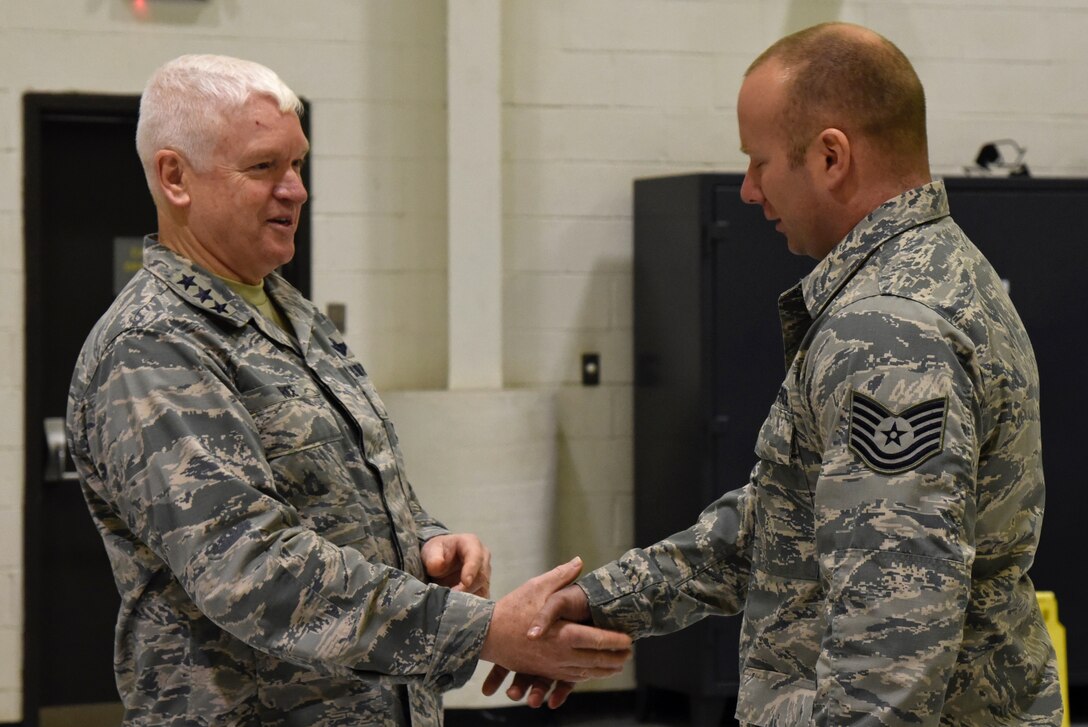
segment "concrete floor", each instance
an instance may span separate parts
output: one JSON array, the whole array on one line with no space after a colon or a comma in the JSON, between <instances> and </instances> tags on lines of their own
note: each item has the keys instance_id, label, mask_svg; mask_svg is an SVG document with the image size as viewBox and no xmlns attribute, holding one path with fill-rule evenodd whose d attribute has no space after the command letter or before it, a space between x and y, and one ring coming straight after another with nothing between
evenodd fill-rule
<instances>
[{"instance_id":1,"label":"concrete floor","mask_svg":"<svg viewBox=\"0 0 1088 727\"><path fill-rule=\"evenodd\" d=\"M686 699L671 693L654 693L645 705L637 692L587 693L573 694L566 704L558 710L539 709L533 710L526 707L513 707L489 710L446 710L445 727L693 727ZM717 727L737 727L730 708ZM1088 722L1073 722L1072 727L1088 727ZM645 714L645 721L640 721L639 714Z\"/></svg>"},{"instance_id":2,"label":"concrete floor","mask_svg":"<svg viewBox=\"0 0 1088 727\"><path fill-rule=\"evenodd\" d=\"M650 704L642 705L637 692L575 693L560 710L541 709L533 710L526 707L516 707L488 710L446 710L445 727L693 727L686 701L676 695L662 694L655 695ZM101 704L46 709L40 712L40 727L117 727L121 722L120 704ZM719 727L736 727L730 712L721 722ZM1088 722L1075 722L1070 727L1088 727ZM645 712L645 721L639 721L639 714Z\"/></svg>"},{"instance_id":3,"label":"concrete floor","mask_svg":"<svg viewBox=\"0 0 1088 727\"><path fill-rule=\"evenodd\" d=\"M532 709L522 706L485 710L446 710L445 727L676 727L692 725L687 697L670 692L656 691L646 693L627 691L623 692L585 692L572 694L564 706L556 710L546 708ZM732 707L719 725L723 727L733 727L737 724L732 718ZM639 721L640 715L646 721Z\"/></svg>"}]
</instances>

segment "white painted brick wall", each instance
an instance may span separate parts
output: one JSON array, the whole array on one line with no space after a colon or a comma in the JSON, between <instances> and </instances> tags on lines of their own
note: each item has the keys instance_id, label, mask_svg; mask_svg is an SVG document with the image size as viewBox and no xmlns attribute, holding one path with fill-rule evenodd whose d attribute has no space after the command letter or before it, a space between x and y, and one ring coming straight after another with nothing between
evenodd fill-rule
<instances>
[{"instance_id":1,"label":"white painted brick wall","mask_svg":"<svg viewBox=\"0 0 1088 727\"><path fill-rule=\"evenodd\" d=\"M16 258L18 267L0 268L0 295L5 296L13 305L0 305L0 330L8 332L23 332L23 315L24 278L22 270L22 254Z\"/></svg>"},{"instance_id":2,"label":"white painted brick wall","mask_svg":"<svg viewBox=\"0 0 1088 727\"><path fill-rule=\"evenodd\" d=\"M633 521L633 440L632 393L629 385L606 384L598 387L566 386L559 388L557 402L559 436L557 473L558 479L557 524L558 561L580 554L589 570L620 555L634 544ZM607 680L580 685L579 690L629 689L634 686L633 669L627 669L624 673Z\"/></svg>"},{"instance_id":3,"label":"white painted brick wall","mask_svg":"<svg viewBox=\"0 0 1088 727\"><path fill-rule=\"evenodd\" d=\"M24 285L22 272L23 256L21 213L20 130L19 115L0 112L0 411L7 413L0 420L0 721L15 720L21 714L23 595L23 491L21 475L23 468L23 399L22 384L24 379L23 310ZM10 88L0 88L0 111L17 106L16 96ZM8 44L7 34L0 31L0 47Z\"/></svg>"},{"instance_id":4,"label":"white painted brick wall","mask_svg":"<svg viewBox=\"0 0 1088 727\"><path fill-rule=\"evenodd\" d=\"M0 571L0 628L6 628L17 629L21 627L22 621L22 582L16 569Z\"/></svg>"},{"instance_id":5,"label":"white painted brick wall","mask_svg":"<svg viewBox=\"0 0 1088 727\"><path fill-rule=\"evenodd\" d=\"M508 273L543 271L555 273L564 272L610 272L629 273L631 268L631 245L632 225L629 217L614 218L507 216L504 222L504 264Z\"/></svg>"},{"instance_id":6,"label":"white painted brick wall","mask_svg":"<svg viewBox=\"0 0 1088 727\"><path fill-rule=\"evenodd\" d=\"M22 682L21 675L22 665L20 660L5 658L0 660L0 682L8 688L0 691L0 709L7 709L5 719L12 721L17 720L18 711L11 711L14 706L17 710L19 706L17 701ZM22 653L22 629L17 626L0 626L0 653L7 655Z\"/></svg>"},{"instance_id":7,"label":"white painted brick wall","mask_svg":"<svg viewBox=\"0 0 1088 727\"><path fill-rule=\"evenodd\" d=\"M0 411L5 413L0 419L0 451L11 449L21 449L23 429L23 421L21 416L14 416L13 413L23 411L23 400L21 388L13 386L0 387ZM13 530L0 530L0 551L5 550L17 544L21 545L21 526ZM2 489L12 488L15 492L21 493L21 483L15 472L2 472L0 476L4 486ZM12 499L8 497L0 497L0 501Z\"/></svg>"},{"instance_id":8,"label":"white painted brick wall","mask_svg":"<svg viewBox=\"0 0 1088 727\"><path fill-rule=\"evenodd\" d=\"M383 398L398 430L409 480L428 512L455 531L476 532L491 550L493 570L491 589L493 597L503 597L527 579L551 568L561 559L556 556L556 512L557 508L555 435L557 411L555 397L547 390L495 390L473 390L388 392ZM457 708L505 706L510 703L503 697L484 698L479 691L490 666L481 662L470 682L446 697L446 705Z\"/></svg>"},{"instance_id":9,"label":"white painted brick wall","mask_svg":"<svg viewBox=\"0 0 1088 727\"><path fill-rule=\"evenodd\" d=\"M1036 175L1088 175L1088 44L1088 0L505 0L503 5L504 299L504 371L507 385L550 388L559 391L560 548L598 565L631 545L631 179L641 176L701 170L743 171L736 137L735 99L743 71L755 55L785 32L822 20L840 19L867 24L893 38L914 61L928 90L932 165L937 173L957 173L987 140L1012 137L1028 149L1027 162ZM286 0L242 0L152 4L152 18L136 19L125 0L73 4L70 0L0 1L0 347L0 407L15 412L22 402L21 95L27 90L138 93L152 68L182 52L226 52L266 62L313 103L314 298L319 303L347 303L348 341L384 390L444 387L446 366L445 273L446 268L445 3L440 0L323 0L304 9ZM21 567L8 557L0 571L0 722L18 717L20 600L7 585L21 583ZM22 418L0 422L0 520L0 551L19 549L22 458ZM584 350L602 353L602 386L579 387L579 357Z\"/></svg>"}]
</instances>

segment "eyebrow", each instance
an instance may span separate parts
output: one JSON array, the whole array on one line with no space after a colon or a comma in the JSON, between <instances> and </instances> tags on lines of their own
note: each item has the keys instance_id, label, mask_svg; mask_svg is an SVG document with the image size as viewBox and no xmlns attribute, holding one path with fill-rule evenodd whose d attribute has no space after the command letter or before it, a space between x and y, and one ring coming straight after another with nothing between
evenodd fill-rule
<instances>
[{"instance_id":1,"label":"eyebrow","mask_svg":"<svg viewBox=\"0 0 1088 727\"><path fill-rule=\"evenodd\" d=\"M271 157L280 158L284 156L279 148L274 145L264 147L259 147L247 151L242 158L245 160L258 159L262 159ZM286 155L292 160L300 158L304 159L307 158L310 152L310 148L308 144L299 154L290 154Z\"/></svg>"}]
</instances>

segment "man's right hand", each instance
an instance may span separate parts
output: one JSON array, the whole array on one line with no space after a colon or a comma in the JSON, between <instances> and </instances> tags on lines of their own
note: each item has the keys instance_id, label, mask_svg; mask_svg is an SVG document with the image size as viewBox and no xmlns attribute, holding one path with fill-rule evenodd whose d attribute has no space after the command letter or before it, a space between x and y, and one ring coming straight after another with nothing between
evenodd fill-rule
<instances>
[{"instance_id":1,"label":"man's right hand","mask_svg":"<svg viewBox=\"0 0 1088 727\"><path fill-rule=\"evenodd\" d=\"M631 639L627 635L577 623L567 617L568 610L562 604L570 599L561 597L560 604L549 607L553 594L572 583L581 571L582 561L577 558L528 581L497 602L480 658L494 663L506 670L570 683L617 674L631 655ZM530 639L529 630L534 627L538 628ZM576 620L587 620L588 605L584 616ZM571 585L572 590L581 593L581 589Z\"/></svg>"},{"instance_id":2,"label":"man's right hand","mask_svg":"<svg viewBox=\"0 0 1088 727\"><path fill-rule=\"evenodd\" d=\"M527 633L529 639L538 639L550 629L552 625L561 620L566 620L578 623L590 622L590 613L588 599L584 591L578 586L571 584L552 594L547 598L543 606L534 618Z\"/></svg>"},{"instance_id":3,"label":"man's right hand","mask_svg":"<svg viewBox=\"0 0 1088 727\"><path fill-rule=\"evenodd\" d=\"M528 639L539 640L555 623L567 621L578 623L588 622L590 618L588 600L584 591L576 585L570 584L551 594L534 617L527 633ZM573 690L574 682L566 680L557 680L519 671L506 691L507 696L514 701L520 701L524 696L529 707L538 708L546 702L550 708L555 709L562 705ZM510 670L496 664L487 676L482 691L486 696L495 693L505 680Z\"/></svg>"}]
</instances>

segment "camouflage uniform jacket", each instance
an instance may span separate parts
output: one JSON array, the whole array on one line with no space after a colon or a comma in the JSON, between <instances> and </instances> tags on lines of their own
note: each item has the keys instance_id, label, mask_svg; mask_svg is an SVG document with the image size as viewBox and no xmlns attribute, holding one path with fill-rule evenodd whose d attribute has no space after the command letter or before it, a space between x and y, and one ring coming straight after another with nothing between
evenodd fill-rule
<instances>
[{"instance_id":1,"label":"camouflage uniform jacket","mask_svg":"<svg viewBox=\"0 0 1088 727\"><path fill-rule=\"evenodd\" d=\"M737 719L752 725L955 725L959 727L1059 725L1061 706L1055 656L1027 573L1037 547L1044 505L1036 363L1026 332L994 270L950 218L944 184L938 181L910 191L877 208L780 301L788 372L760 432L750 482L710 505L692 527L648 548L633 550L581 580L596 624L642 636L671 632L710 614L743 612Z\"/></svg>"},{"instance_id":2,"label":"camouflage uniform jacket","mask_svg":"<svg viewBox=\"0 0 1088 727\"><path fill-rule=\"evenodd\" d=\"M106 545L122 601L117 627L115 669L128 725L407 725L430 726L442 724L440 691L464 683L474 670L493 608L492 602L425 583L420 544L447 530L422 509L405 477L398 441L379 396L331 322L278 275L270 275L265 286L296 333L295 340L264 319L220 281L148 237L143 267L92 331L79 357L68 400L69 442L91 513Z\"/></svg>"}]
</instances>

